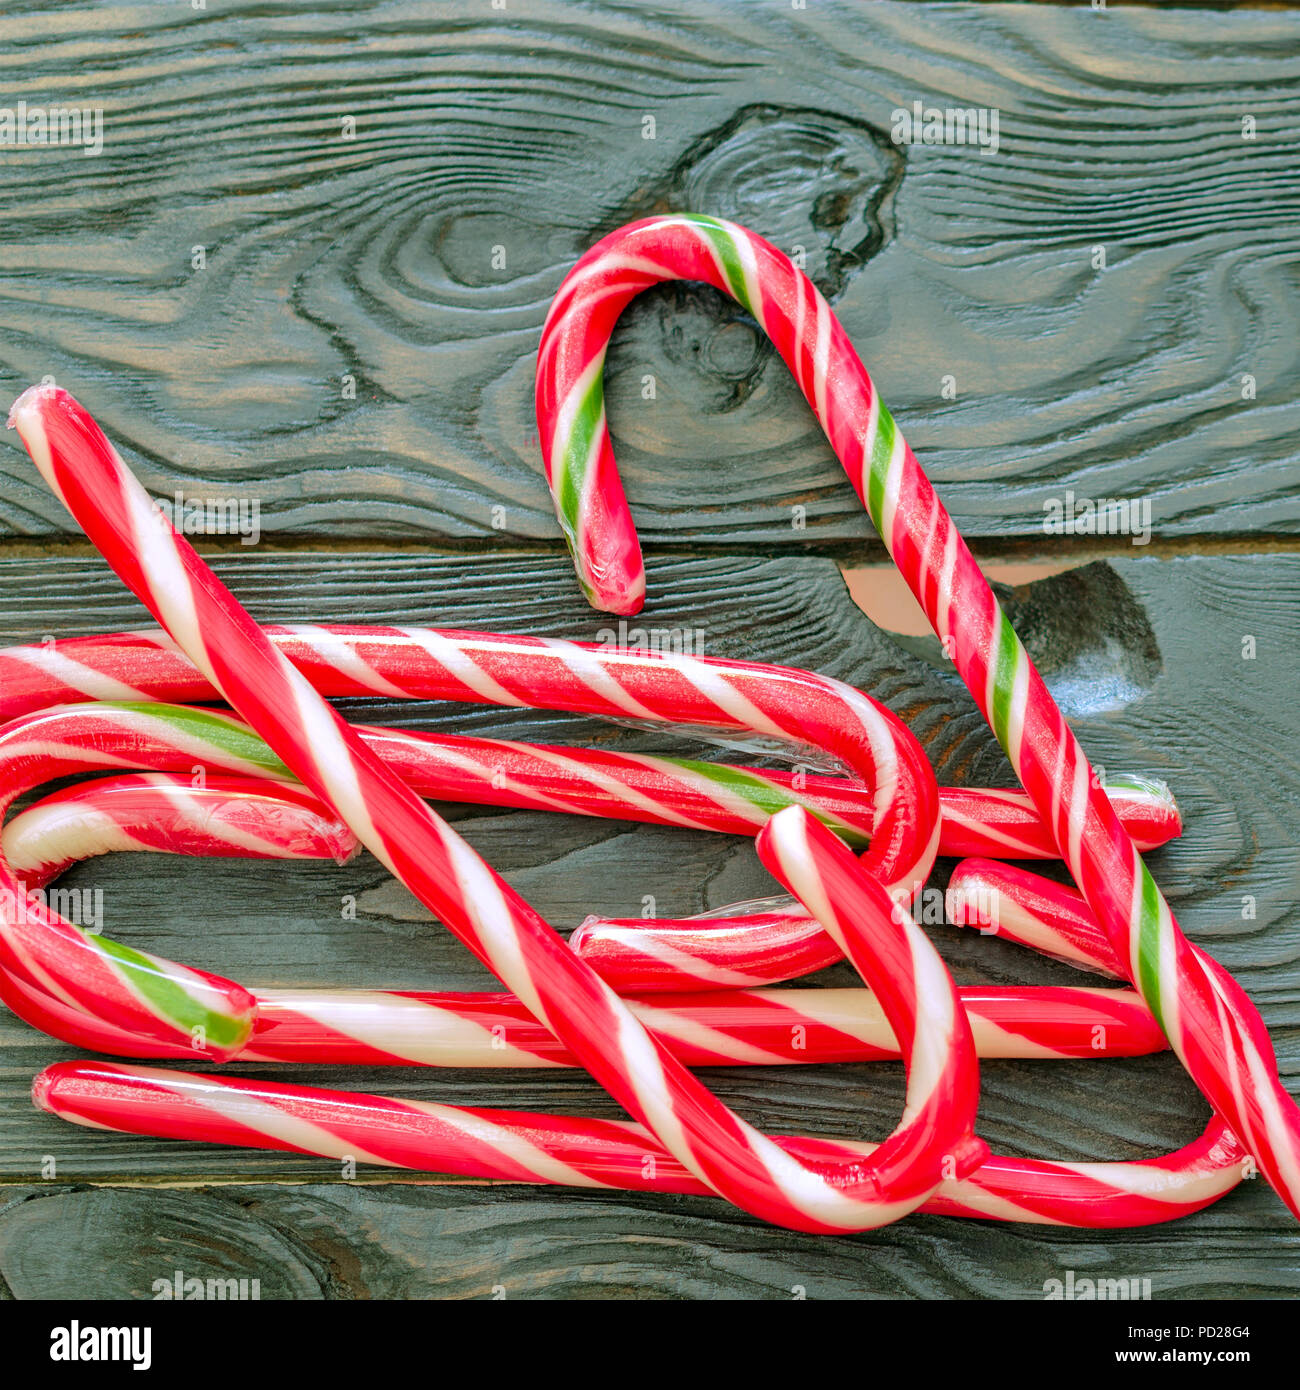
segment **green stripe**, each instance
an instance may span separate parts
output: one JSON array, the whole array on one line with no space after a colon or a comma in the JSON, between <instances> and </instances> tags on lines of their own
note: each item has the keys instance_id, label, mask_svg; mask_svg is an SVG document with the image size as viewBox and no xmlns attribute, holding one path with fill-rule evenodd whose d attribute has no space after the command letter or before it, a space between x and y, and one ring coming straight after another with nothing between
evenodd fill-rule
<instances>
[{"instance_id":1,"label":"green stripe","mask_svg":"<svg viewBox=\"0 0 1300 1390\"><path fill-rule=\"evenodd\" d=\"M1142 995L1164 1032L1168 1033L1163 1015L1159 966L1160 940L1160 899L1158 889L1145 864L1141 864L1141 903L1138 930L1138 978L1136 982Z\"/></svg>"},{"instance_id":2,"label":"green stripe","mask_svg":"<svg viewBox=\"0 0 1300 1390\"><path fill-rule=\"evenodd\" d=\"M181 735L208 743L224 755L264 769L280 779L297 780L261 738L245 727L231 722L214 713L193 707L139 702L97 703L96 710L117 710L145 715L158 719Z\"/></svg>"},{"instance_id":3,"label":"green stripe","mask_svg":"<svg viewBox=\"0 0 1300 1390\"><path fill-rule=\"evenodd\" d=\"M688 219L705 233L715 250L722 265L730 292L734 298L756 318L761 318L749 297L741 256L732 234L717 220L697 215Z\"/></svg>"},{"instance_id":4,"label":"green stripe","mask_svg":"<svg viewBox=\"0 0 1300 1390\"><path fill-rule=\"evenodd\" d=\"M570 432L560 457L560 473L556 493L559 519L571 544L576 545L581 496L592 444L598 432L603 412L603 356L576 410Z\"/></svg>"},{"instance_id":5,"label":"green stripe","mask_svg":"<svg viewBox=\"0 0 1300 1390\"><path fill-rule=\"evenodd\" d=\"M866 846L870 837L831 814L821 811L791 791L738 768L685 759L661 759L664 763L702 777L736 794L769 816L790 805L801 805L851 846Z\"/></svg>"},{"instance_id":6,"label":"green stripe","mask_svg":"<svg viewBox=\"0 0 1300 1390\"><path fill-rule=\"evenodd\" d=\"M867 506L873 523L887 544L890 538L884 536L882 523L886 484L890 461L894 450L896 427L891 414L883 403L879 405L876 430L869 467L867 494Z\"/></svg>"},{"instance_id":7,"label":"green stripe","mask_svg":"<svg viewBox=\"0 0 1300 1390\"><path fill-rule=\"evenodd\" d=\"M165 973L166 964L109 938L82 933L89 944L109 960L158 1015L191 1037L200 1028L207 1042L226 1049L239 1045L251 1034L252 1019L238 1018L209 1009ZM225 759L264 769L273 776L293 781L293 774L253 731L211 711L192 707L138 702L115 702L99 704L96 709L139 714L158 721L181 737L205 743Z\"/></svg>"},{"instance_id":8,"label":"green stripe","mask_svg":"<svg viewBox=\"0 0 1300 1390\"><path fill-rule=\"evenodd\" d=\"M212 1011L195 999L180 985L162 973L161 963L146 955L106 938L86 935L86 940L111 961L158 1014L186 1034L194 1037L195 1029L202 1029L206 1042L227 1048L238 1045L249 1036L252 1026L251 1018L236 1018Z\"/></svg>"},{"instance_id":9,"label":"green stripe","mask_svg":"<svg viewBox=\"0 0 1300 1390\"><path fill-rule=\"evenodd\" d=\"M1015 680L1021 650L1019 640L1009 620L999 606L997 633L992 714L995 733L1004 750L1010 754L1010 726Z\"/></svg>"}]
</instances>

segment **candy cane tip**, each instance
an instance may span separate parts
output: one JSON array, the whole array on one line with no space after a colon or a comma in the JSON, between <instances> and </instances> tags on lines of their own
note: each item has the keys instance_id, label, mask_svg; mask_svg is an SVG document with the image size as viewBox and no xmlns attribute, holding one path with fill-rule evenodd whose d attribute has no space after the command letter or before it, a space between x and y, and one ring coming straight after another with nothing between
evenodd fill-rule
<instances>
[{"instance_id":1,"label":"candy cane tip","mask_svg":"<svg viewBox=\"0 0 1300 1390\"><path fill-rule=\"evenodd\" d=\"M31 1098L36 1109L51 1113L55 1112L54 1092L62 1073L61 1069L66 1068L69 1063L57 1063L46 1068L34 1077L31 1086Z\"/></svg>"},{"instance_id":2,"label":"candy cane tip","mask_svg":"<svg viewBox=\"0 0 1300 1390\"><path fill-rule=\"evenodd\" d=\"M8 415L7 424L8 428L17 428L21 434L23 424L30 418L39 416L41 412L60 397L66 397L69 393L51 383L41 382L28 387L15 401Z\"/></svg>"},{"instance_id":3,"label":"candy cane tip","mask_svg":"<svg viewBox=\"0 0 1300 1390\"><path fill-rule=\"evenodd\" d=\"M988 1144L977 1135L969 1134L957 1143L946 1157L951 1160L953 1178L958 1181L968 1178L988 1161L991 1154Z\"/></svg>"},{"instance_id":4,"label":"candy cane tip","mask_svg":"<svg viewBox=\"0 0 1300 1390\"><path fill-rule=\"evenodd\" d=\"M601 919L595 914L589 914L570 935L567 943L570 949L577 953L581 954L593 931Z\"/></svg>"},{"instance_id":5,"label":"candy cane tip","mask_svg":"<svg viewBox=\"0 0 1300 1390\"><path fill-rule=\"evenodd\" d=\"M334 862L340 866L346 866L361 854L362 846L357 836L346 826L341 823L334 823L327 827L327 843L329 844Z\"/></svg>"},{"instance_id":6,"label":"candy cane tip","mask_svg":"<svg viewBox=\"0 0 1300 1390\"><path fill-rule=\"evenodd\" d=\"M762 826L756 840L761 844L769 841L775 837L779 838L807 830L814 819L805 807L795 804L790 804L776 811Z\"/></svg>"},{"instance_id":7,"label":"candy cane tip","mask_svg":"<svg viewBox=\"0 0 1300 1390\"><path fill-rule=\"evenodd\" d=\"M643 610L646 594L646 583L643 570L639 575L614 581L609 578L593 579L583 588L590 605L596 610L618 616L634 616Z\"/></svg>"}]
</instances>

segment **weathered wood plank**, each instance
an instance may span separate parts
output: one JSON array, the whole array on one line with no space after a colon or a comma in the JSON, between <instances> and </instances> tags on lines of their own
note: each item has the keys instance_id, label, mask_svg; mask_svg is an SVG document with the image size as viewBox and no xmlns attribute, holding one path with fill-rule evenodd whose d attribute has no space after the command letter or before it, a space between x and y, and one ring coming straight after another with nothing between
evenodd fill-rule
<instances>
[{"instance_id":1,"label":"weathered wood plank","mask_svg":"<svg viewBox=\"0 0 1300 1390\"><path fill-rule=\"evenodd\" d=\"M1152 1278L1157 1297L1282 1292L1294 1288L1298 1241L1278 1202L1258 1184L1233 1194L1209 1213L1167 1230L1106 1235L999 1230L924 1218L869 1236L823 1243L769 1231L715 1204L468 1187L329 1185L338 1168L322 1160L164 1143L77 1130L31 1110L26 1093L35 1070L72 1052L0 1013L0 1266L12 1294L65 1291L79 1267L84 1292L139 1293L177 1266L202 1277L235 1270L289 1296L485 1295L502 1283L510 1295L773 1296L800 1284L817 1294L1032 1296L1064 1268ZM1147 771L1171 782L1187 816L1186 836L1151 859L1187 931L1237 972L1272 1028L1285 1076L1300 1087L1300 913L1300 768L1290 736L1300 634L1300 557L1129 559L1073 572L1006 594L1016 622L1095 759L1108 768ZM66 882L104 888L105 927L133 943L257 982L487 988L487 977L375 864L278 866L119 856L76 869ZM800 663L850 680L882 697L916 729L945 781L994 784L1008 776L1000 754L956 679L923 641L896 642L857 612L830 561L737 557L660 560L651 568L655 625L702 628L709 653ZM244 554L220 557L218 569L262 620L385 619L595 638L603 620L575 601L563 558ZM467 836L563 930L592 910L626 914L652 892L662 915L697 910L770 891L749 842L676 830L490 810L460 813ZM1047 1155L1120 1158L1177 1146L1198 1129L1206 1110L1175 1062L1167 1056L1125 1061L985 1064L981 1130L996 1149ZM748 1117L775 1130L868 1134L885 1132L902 1101L901 1072L893 1066L712 1070L707 1079ZM139 625L141 612L96 559L0 561L0 642ZM313 1068L293 1075L322 1084L454 1102L617 1114L605 1094L579 1074ZM528 712L356 702L373 721L664 747L630 731ZM933 935L962 981L1045 982L1078 979L1070 970L1004 944L936 925ZM204 1184L279 1180L313 1185L158 1192L77 1190L84 1183ZM341 894L358 896L359 921L341 919ZM1256 919L1241 919L1244 894L1257 899ZM1242 660L1243 636L1256 637L1257 658ZM55 1181L40 1183L45 1156L55 1158Z\"/></svg>"},{"instance_id":2,"label":"weathered wood plank","mask_svg":"<svg viewBox=\"0 0 1300 1390\"><path fill-rule=\"evenodd\" d=\"M0 147L0 392L51 372L89 404L157 492L256 498L267 530L556 539L531 420L531 366L544 309L566 267L602 232L637 214L674 205L737 217L808 258L965 531L1000 538L1039 534L1044 499L1062 494L1147 497L1158 533L1296 532L1300 390L1296 380L1300 19L1296 13L839 3L823 0L802 10L701 0L630 7L534 0L502 10L388 0L268 7L244 1L207 8L118 4L0 18L0 73L7 99L104 108L104 152ZM632 307L610 353L611 412L635 510L651 544L867 545L870 528L786 374L745 318L697 289L669 289ZM892 112L917 102L998 109L999 149L890 143ZM0 468L0 531L30 535L67 530L67 521L11 441ZM807 507L807 529L791 529L792 506Z\"/></svg>"},{"instance_id":3,"label":"weathered wood plank","mask_svg":"<svg viewBox=\"0 0 1300 1390\"><path fill-rule=\"evenodd\" d=\"M1105 1234L1000 1227L917 1216L877 1233L854 1237L808 1237L759 1226L706 1199L567 1194L564 1200L524 1188L318 1183L294 1186L248 1185L187 1190L0 1188L0 1298L152 1298L155 1280L176 1278L257 1280L261 1298L587 1298L673 1299L1042 1298L1047 1278L1079 1277L1150 1280L1152 1299L1294 1297L1300 1284L1287 1215L1259 1185L1177 1225Z\"/></svg>"}]
</instances>

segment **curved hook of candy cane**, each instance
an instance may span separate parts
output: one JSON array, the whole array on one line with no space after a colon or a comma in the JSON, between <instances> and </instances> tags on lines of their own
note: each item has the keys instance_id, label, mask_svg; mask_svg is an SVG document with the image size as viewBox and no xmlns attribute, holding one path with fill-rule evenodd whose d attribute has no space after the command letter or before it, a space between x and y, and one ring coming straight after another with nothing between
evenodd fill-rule
<instances>
[{"instance_id":1,"label":"curved hook of candy cane","mask_svg":"<svg viewBox=\"0 0 1300 1390\"><path fill-rule=\"evenodd\" d=\"M987 934L1000 936L1085 969L1114 978L1125 978L1126 969L1081 893L1073 888L1019 868L983 859L968 859L955 866L945 898L949 917L957 925L974 925ZM1197 945L1189 948L1226 1008L1237 1015L1252 1007L1239 982L1225 967ZM1265 1063L1276 1068L1276 1057L1267 1033L1261 1041Z\"/></svg>"},{"instance_id":2,"label":"curved hook of candy cane","mask_svg":"<svg viewBox=\"0 0 1300 1390\"><path fill-rule=\"evenodd\" d=\"M579 260L556 294L543 330L537 369L537 415L545 468L580 583L595 607L622 614L640 610L645 570L609 442L601 381L606 347L618 313L640 291L666 280L704 280L736 299L752 314L790 368L891 555L1007 755L1040 815L1051 825L1065 864L1183 1064L1214 1109L1226 1118L1292 1212L1300 1217L1300 1111L1268 1059L1271 1049L1262 1019L1243 994L1230 1002L1205 972L1128 834L1119 823L1086 757L959 533L877 393L843 328L818 290L776 247L738 225L691 213L637 221L607 236Z\"/></svg>"},{"instance_id":3,"label":"curved hook of candy cane","mask_svg":"<svg viewBox=\"0 0 1300 1390\"><path fill-rule=\"evenodd\" d=\"M29 807L6 825L0 843L12 868L33 891L42 891L74 863L108 853L139 850L178 855L346 861L356 849L355 838L297 784L269 783L231 776L213 776L196 788L190 778L155 772L96 779L57 791ZM245 1061L489 1067L575 1066L574 1060L513 996L362 989L255 989L256 1031L238 1058ZM703 992L627 1001L639 1018L685 1065L779 1065L897 1059L901 1051L877 1000L864 989ZM957 990L981 1057L1057 1058L1141 1055L1167 1044L1133 990L965 986ZM18 1016L64 1043L121 1056L158 1058L192 1056L189 1047L167 1046L64 1006L28 982L0 970L0 996Z\"/></svg>"},{"instance_id":4,"label":"curved hook of candy cane","mask_svg":"<svg viewBox=\"0 0 1300 1390\"><path fill-rule=\"evenodd\" d=\"M848 767L869 789L870 839L863 867L909 902L931 870L938 847L940 812L934 773L914 735L891 712L842 681L789 668L525 637L415 629L294 627L263 632L320 693L448 699L562 710L613 717L706 724L820 748ZM751 835L779 805L806 799L792 783L711 764L644 760L592 753L578 771L585 780L599 780L599 795L585 798L571 789L549 809L583 802L603 814L610 805L639 807L645 817L715 829L738 820ZM0 652L6 705L24 708L66 687L126 700L169 685L189 698L210 699L216 694L208 677L164 643L137 633ZM381 752L400 772L411 758L426 773L441 760L439 783L494 796L502 757L421 736L392 732ZM531 769L531 779L572 769L575 755L519 745L511 761ZM778 932L768 932L747 951L774 950L788 958ZM516 787L521 802L536 804L535 788ZM861 835L862 816L851 812L850 835ZM684 817L671 806L684 800L690 810ZM739 950L748 924L736 923ZM126 650L140 657L124 667Z\"/></svg>"},{"instance_id":5,"label":"curved hook of candy cane","mask_svg":"<svg viewBox=\"0 0 1300 1390\"><path fill-rule=\"evenodd\" d=\"M347 861L359 850L355 836L300 785L213 774L197 785L191 772L184 776L150 772L106 777L64 788L29 806L4 826L0 852L30 901L45 901L47 887L76 862L114 852L147 851L177 854ZM67 967L56 937L29 923L32 929L21 944L22 972L0 967L0 998L18 1017L55 1038L86 1049L142 1058L194 1056L195 1046L172 1009L163 1013L172 1026L170 1037L151 1026L159 1009L148 1008L144 1032L105 1021L83 997L57 985ZM56 715L42 721L41 732L64 751L75 746L82 711L71 711L72 729ZM154 957L154 974L171 986L171 998L183 997L191 969ZM191 765L197 749L191 741L185 752ZM4 733L0 731L0 766L4 760ZM109 750L102 737L95 742L101 754ZM128 748L143 730L134 726ZM245 1046L221 1058L246 1054ZM114 959L123 949L110 942ZM249 1013L256 1016L259 1006L255 999Z\"/></svg>"},{"instance_id":6,"label":"curved hook of candy cane","mask_svg":"<svg viewBox=\"0 0 1300 1390\"><path fill-rule=\"evenodd\" d=\"M1125 968L1081 893L1074 889L1020 868L974 857L960 862L952 873L946 895L947 916L954 924L971 926L1088 971L1112 978L1125 978ZM1218 1160L1218 1169L1225 1179L1235 1174L1235 1181L1254 1174L1248 1154L1224 1120L1216 1113L1199 1143ZM1192 948L1227 1008L1238 1011L1252 1007L1240 986L1228 970L1198 947ZM1276 1059L1266 1034L1266 1061L1275 1068Z\"/></svg>"},{"instance_id":7,"label":"curved hook of candy cane","mask_svg":"<svg viewBox=\"0 0 1300 1390\"><path fill-rule=\"evenodd\" d=\"M978 1084L973 1043L950 978L930 943L899 908L879 883L864 873L847 848L799 807L788 807L769 820L757 840L821 908L813 863L843 891L824 922L876 990L903 1048L908 1075L908 1107L899 1127L868 1164L801 1164L726 1107L647 1033L621 999L567 948L553 929L375 755L274 646L186 541L173 530L84 409L58 387L38 386L25 391L10 414L39 470L109 563L216 689L297 777L333 809L358 837L572 1052L590 1074L700 1180L754 1216L810 1232L866 1229L897 1219L923 1202L952 1167L967 1172L987 1151L972 1135ZM883 957L905 975L875 968ZM846 903L862 912L849 922Z\"/></svg>"}]
</instances>

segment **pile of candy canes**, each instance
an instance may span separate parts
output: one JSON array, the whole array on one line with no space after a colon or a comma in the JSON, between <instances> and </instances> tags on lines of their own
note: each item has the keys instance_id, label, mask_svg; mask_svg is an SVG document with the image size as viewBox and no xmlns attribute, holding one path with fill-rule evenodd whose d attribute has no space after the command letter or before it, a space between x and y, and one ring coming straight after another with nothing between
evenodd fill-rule
<instances>
[{"instance_id":1,"label":"pile of candy canes","mask_svg":"<svg viewBox=\"0 0 1300 1390\"><path fill-rule=\"evenodd\" d=\"M721 1196L762 1220L814 1233L873 1229L913 1212L1104 1227L1159 1222L1202 1208L1258 1169L1300 1214L1300 1111L1281 1085L1269 1036L1249 999L1224 969L1184 938L1140 854L1180 833L1177 809L1163 785L1134 779L1104 789L821 294L781 252L740 226L684 214L639 221L603 239L569 273L550 308L537 361L537 411L547 476L584 593L599 610L638 612L645 588L639 545L614 464L603 404L603 358L619 312L639 292L663 280L705 281L741 302L789 365L892 556L1014 767L1025 791L940 788L917 740L894 715L857 689L808 671L514 636L360 625L259 627L167 521L82 407L53 385L28 389L9 416L43 477L161 628L0 651L0 814L51 778L98 774L29 806L6 825L0 857L0 996L19 1016L64 1042L122 1058L487 1067L582 1066L627 1111L630 1121L431 1104L115 1062L62 1061L35 1078L36 1104L81 1125L522 1182ZM506 994L250 988L78 929L31 895L78 860L113 851L340 860L366 847L495 974ZM429 807L429 800L492 803L749 835L790 902L685 920L585 921L568 943ZM992 1155L975 1132L979 1057L1065 1058L1147 1054L1170 1046L1214 1110L1205 1134L1177 1152L1138 1161L1071 1163ZM351 726L326 700L350 696L466 701L687 725L821 749L847 776L808 776L707 762ZM726 1106L687 1068L870 1060L901 1057L908 1081L900 1125L880 1143L761 1133ZM980 908L996 893L1000 935L1123 982L1121 987L959 988L908 912L938 855L962 856L946 895L953 922L988 926ZM770 988L847 957L862 989ZM1003 861L1061 857L1079 892Z\"/></svg>"}]
</instances>

